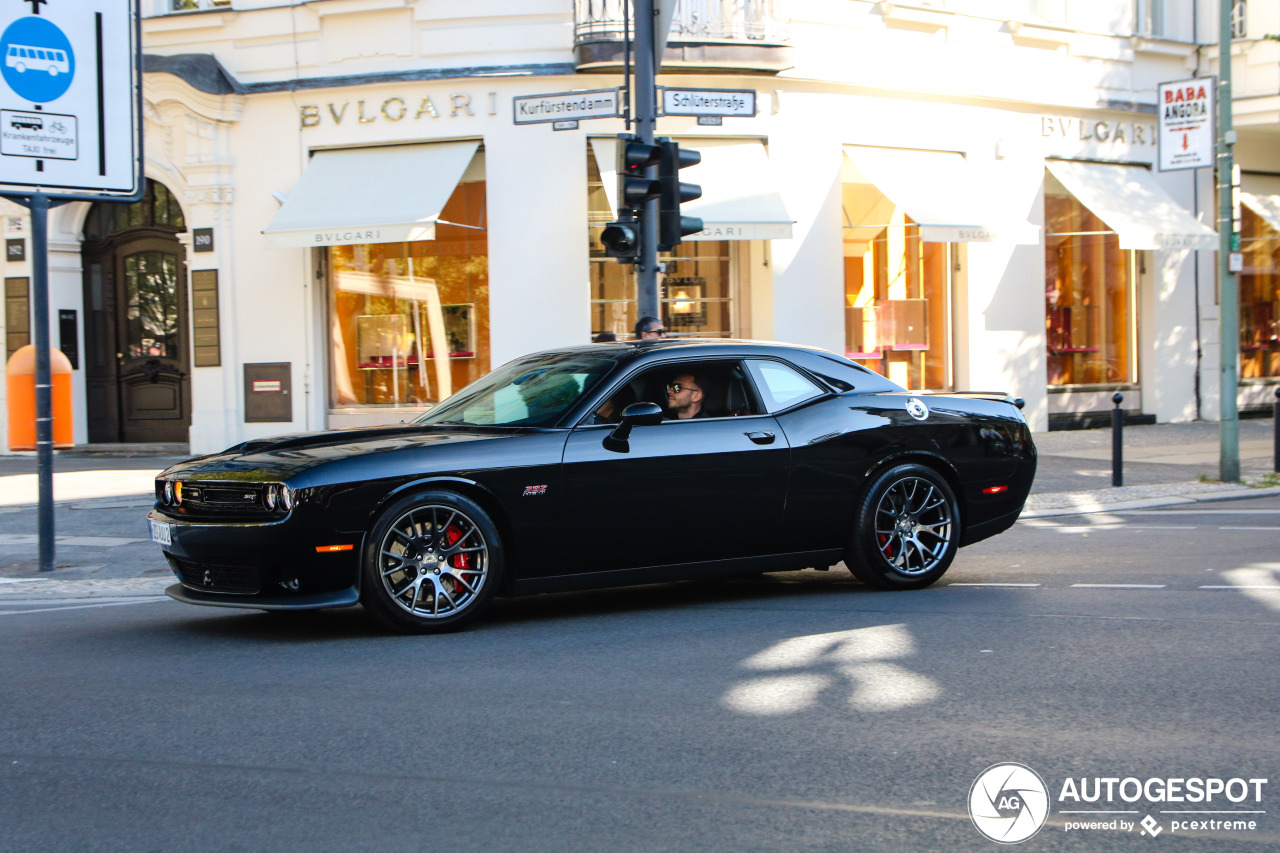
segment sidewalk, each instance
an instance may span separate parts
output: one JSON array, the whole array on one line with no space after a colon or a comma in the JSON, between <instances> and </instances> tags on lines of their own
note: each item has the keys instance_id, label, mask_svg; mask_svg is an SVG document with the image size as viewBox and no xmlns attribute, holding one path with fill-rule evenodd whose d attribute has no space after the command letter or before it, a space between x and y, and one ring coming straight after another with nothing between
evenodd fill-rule
<instances>
[{"instance_id":1,"label":"sidewalk","mask_svg":"<svg viewBox=\"0 0 1280 853\"><path fill-rule=\"evenodd\" d=\"M1125 427L1123 435L1123 487L1111 488L1111 431L1107 429L1051 432L1034 436L1040 454L1036 480L1022 518L1103 511L1108 509L1141 508L1280 493L1280 475L1273 474L1274 422L1271 418L1239 421L1241 484L1219 483L1219 424L1203 422Z\"/></svg>"}]
</instances>

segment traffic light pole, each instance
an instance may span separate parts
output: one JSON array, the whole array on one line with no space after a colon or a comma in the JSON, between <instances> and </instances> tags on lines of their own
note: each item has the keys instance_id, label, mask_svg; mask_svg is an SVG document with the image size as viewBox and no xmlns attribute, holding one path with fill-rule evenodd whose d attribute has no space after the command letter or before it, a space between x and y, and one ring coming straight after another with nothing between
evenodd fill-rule
<instances>
[{"instance_id":1,"label":"traffic light pole","mask_svg":"<svg viewBox=\"0 0 1280 853\"><path fill-rule=\"evenodd\" d=\"M656 73L654 29L655 13L653 0L633 0L635 19L635 63L633 101L636 129L641 141L650 145L654 144L656 128ZM659 201L655 198L646 200L640 213L642 235L636 269L638 305L638 317L656 317L660 319L657 278L658 268L657 258ZM657 165L645 169L645 178L657 180Z\"/></svg>"},{"instance_id":2,"label":"traffic light pole","mask_svg":"<svg viewBox=\"0 0 1280 853\"><path fill-rule=\"evenodd\" d=\"M1223 482L1237 482L1240 478L1238 403L1239 312L1236 276L1229 268L1230 253L1239 249L1234 244L1233 172L1233 101L1231 81L1231 49L1232 37L1230 0L1220 0L1219 80L1218 91L1219 124L1217 161L1219 250L1218 263L1220 322L1220 477Z\"/></svg>"}]
</instances>

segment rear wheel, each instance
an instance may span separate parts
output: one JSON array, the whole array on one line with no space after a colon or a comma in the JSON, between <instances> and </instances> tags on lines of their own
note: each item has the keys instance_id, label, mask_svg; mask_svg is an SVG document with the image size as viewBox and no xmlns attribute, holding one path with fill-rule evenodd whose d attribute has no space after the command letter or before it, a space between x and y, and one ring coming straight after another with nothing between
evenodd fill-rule
<instances>
[{"instance_id":1,"label":"rear wheel","mask_svg":"<svg viewBox=\"0 0 1280 853\"><path fill-rule=\"evenodd\" d=\"M362 603L379 622L394 630L406 633L427 633L454 630L479 614L489 604L500 582L503 560L498 530L484 510L472 500L451 492L437 491L413 495L396 502L384 512L370 534L363 559Z\"/></svg>"},{"instance_id":2,"label":"rear wheel","mask_svg":"<svg viewBox=\"0 0 1280 853\"><path fill-rule=\"evenodd\" d=\"M919 589L934 583L947 571L958 549L960 522L958 503L948 483L931 468L917 464L902 464L885 471L875 479L863 499L857 516L847 564L854 575L869 585L887 589Z\"/></svg>"}]
</instances>

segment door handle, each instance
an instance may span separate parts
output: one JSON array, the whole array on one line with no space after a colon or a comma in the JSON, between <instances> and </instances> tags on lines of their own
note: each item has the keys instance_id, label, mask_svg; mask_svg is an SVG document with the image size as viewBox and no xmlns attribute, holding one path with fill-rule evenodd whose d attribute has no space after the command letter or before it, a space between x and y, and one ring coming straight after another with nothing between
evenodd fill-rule
<instances>
[{"instance_id":1,"label":"door handle","mask_svg":"<svg viewBox=\"0 0 1280 853\"><path fill-rule=\"evenodd\" d=\"M760 431L754 432L748 432L744 433L750 440L757 444L764 445L772 444L776 438L774 432Z\"/></svg>"}]
</instances>

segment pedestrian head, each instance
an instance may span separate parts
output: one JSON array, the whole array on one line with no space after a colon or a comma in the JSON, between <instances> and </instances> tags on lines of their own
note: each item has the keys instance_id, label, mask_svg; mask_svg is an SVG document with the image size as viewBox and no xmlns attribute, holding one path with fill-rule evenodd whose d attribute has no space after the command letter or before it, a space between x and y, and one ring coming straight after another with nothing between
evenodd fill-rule
<instances>
[{"instance_id":1,"label":"pedestrian head","mask_svg":"<svg viewBox=\"0 0 1280 853\"><path fill-rule=\"evenodd\" d=\"M635 325L635 338L639 340L648 339L653 339L665 337L666 331L661 321L657 318L650 316L646 316L639 319Z\"/></svg>"}]
</instances>

